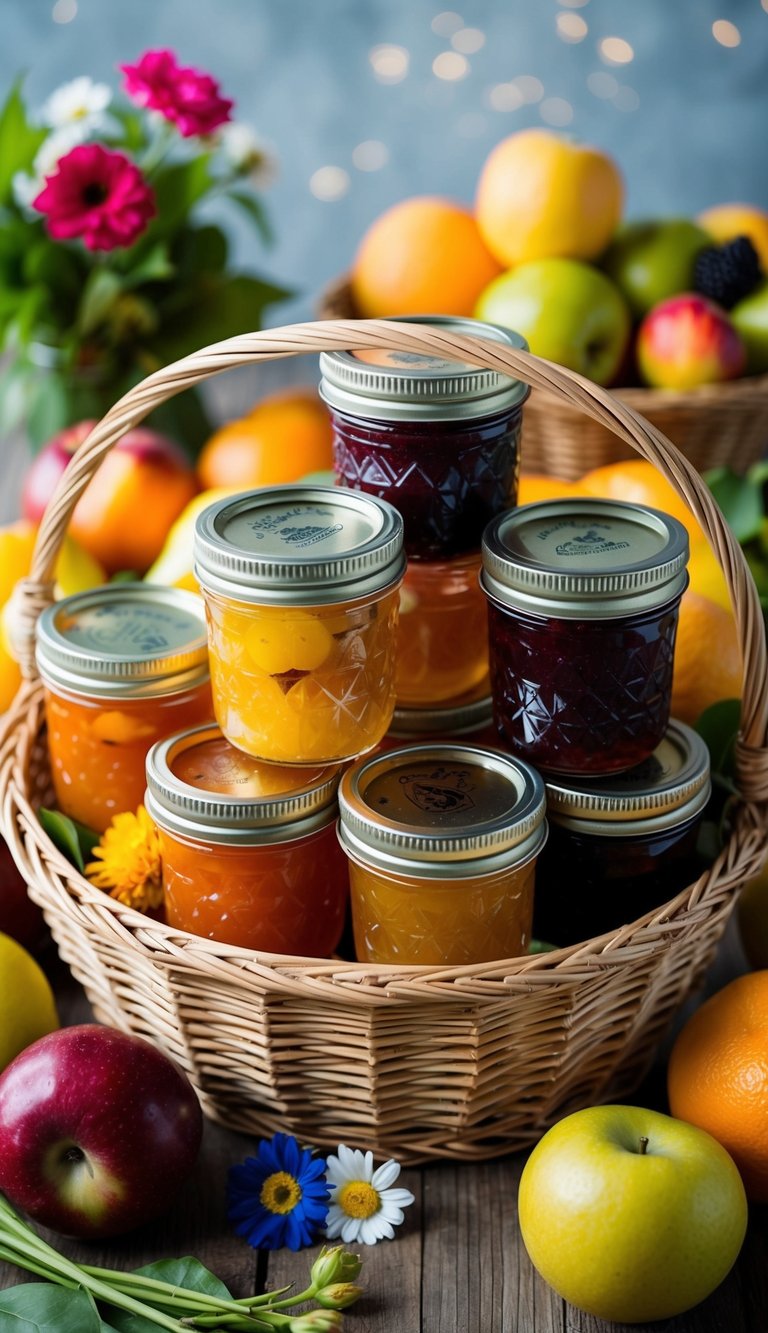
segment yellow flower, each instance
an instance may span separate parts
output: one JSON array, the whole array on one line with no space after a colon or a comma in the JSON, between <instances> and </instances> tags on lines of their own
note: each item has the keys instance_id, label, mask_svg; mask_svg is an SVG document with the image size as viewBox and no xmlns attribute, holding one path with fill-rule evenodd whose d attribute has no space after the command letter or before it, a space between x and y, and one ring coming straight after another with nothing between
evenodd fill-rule
<instances>
[{"instance_id":1,"label":"yellow flower","mask_svg":"<svg viewBox=\"0 0 768 1333\"><path fill-rule=\"evenodd\" d=\"M103 890L125 905L143 911L161 906L162 898L162 870L159 835L145 808L142 804L135 813L125 812L116 815L93 851L94 860L85 866L85 873L91 883Z\"/></svg>"}]
</instances>

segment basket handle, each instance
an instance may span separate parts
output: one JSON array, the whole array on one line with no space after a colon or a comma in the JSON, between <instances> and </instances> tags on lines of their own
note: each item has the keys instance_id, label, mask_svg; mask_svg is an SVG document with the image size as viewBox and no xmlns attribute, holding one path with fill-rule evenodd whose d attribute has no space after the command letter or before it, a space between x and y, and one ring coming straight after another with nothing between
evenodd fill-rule
<instances>
[{"instance_id":1,"label":"basket handle","mask_svg":"<svg viewBox=\"0 0 768 1333\"><path fill-rule=\"evenodd\" d=\"M179 393L219 373L248 364L326 350L383 349L435 355L496 370L552 393L596 419L665 474L700 524L724 572L736 618L743 659L743 690L740 739L736 748L740 790L750 801L768 801L768 692L766 688L767 656L765 626L756 588L742 552L707 487L694 468L660 431L601 387L560 366L498 343L432 326L379 320L331 320L276 328L232 338L203 349L147 377L117 402L78 448L56 488L40 525L29 579L22 580L15 598L15 637L24 676L35 679L34 628L38 613L53 600L53 569L75 504L109 449L152 410Z\"/></svg>"}]
</instances>

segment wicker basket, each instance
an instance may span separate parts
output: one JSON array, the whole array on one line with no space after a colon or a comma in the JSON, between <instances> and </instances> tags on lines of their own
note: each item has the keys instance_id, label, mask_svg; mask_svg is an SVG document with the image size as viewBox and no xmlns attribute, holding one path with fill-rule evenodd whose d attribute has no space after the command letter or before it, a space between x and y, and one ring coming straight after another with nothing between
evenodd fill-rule
<instances>
[{"instance_id":1,"label":"wicker basket","mask_svg":"<svg viewBox=\"0 0 768 1333\"><path fill-rule=\"evenodd\" d=\"M754 376L684 392L637 387L615 390L616 397L636 413L644 416L675 444L699 472L725 465L742 474L768 450L768 375ZM598 421L588 419L570 403L546 391L534 390L526 405L523 420L524 470L574 480L590 469L633 457L633 449ZM329 285L320 296L319 313L322 318L357 318L348 277L344 277Z\"/></svg>"},{"instance_id":2,"label":"wicker basket","mask_svg":"<svg viewBox=\"0 0 768 1333\"><path fill-rule=\"evenodd\" d=\"M575 375L500 345L414 325L368 321L311 324L253 334L216 345L151 376L118 403L79 448L41 524L32 574L17 594L17 622L26 678L0 733L2 829L67 963L86 989L99 1020L153 1038L187 1070L210 1117L255 1134L287 1129L316 1144L356 1143L415 1162L431 1157L482 1159L529 1143L566 1111L588 1103L626 1097L641 1079L674 1011L702 976L714 953L741 884L759 869L765 851L768 774L765 635L758 598L741 552L697 473L656 430L604 391ZM456 968L385 966L259 954L186 934L121 906L88 884L48 840L34 814L47 788L40 684L34 679L33 628L37 614L52 598L51 570L75 502L108 448L153 407L210 375L248 363L317 350L372 347L440 354L512 373L597 420L661 469L688 502L713 543L731 588L744 654L744 698L738 754L741 792L728 845L710 871L664 906L620 930L557 953Z\"/></svg>"}]
</instances>

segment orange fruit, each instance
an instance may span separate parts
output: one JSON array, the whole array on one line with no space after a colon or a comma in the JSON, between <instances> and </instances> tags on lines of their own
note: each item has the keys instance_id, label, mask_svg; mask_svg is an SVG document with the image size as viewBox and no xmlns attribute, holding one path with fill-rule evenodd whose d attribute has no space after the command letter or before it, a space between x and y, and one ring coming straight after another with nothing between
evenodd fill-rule
<instances>
[{"instance_id":1,"label":"orange fruit","mask_svg":"<svg viewBox=\"0 0 768 1333\"><path fill-rule=\"evenodd\" d=\"M737 978L702 1005L684 1027L674 1045L668 1066L668 1093L672 1114L707 1131L729 1151L741 1173L748 1196L757 1201L768 1201L768 990L768 969Z\"/></svg>"},{"instance_id":2,"label":"orange fruit","mask_svg":"<svg viewBox=\"0 0 768 1333\"><path fill-rule=\"evenodd\" d=\"M733 615L715 602L690 589L684 595L681 603L675 651L671 713L686 723L695 723L702 712L712 704L724 699L740 699L743 686L741 652Z\"/></svg>"},{"instance_id":3,"label":"orange fruit","mask_svg":"<svg viewBox=\"0 0 768 1333\"><path fill-rule=\"evenodd\" d=\"M623 182L617 166L609 156L592 146L579 144L548 130L532 128L517 132L500 142L491 152L483 166L476 195L476 214L480 232L490 252L506 267L542 258L561 257L589 260L604 251L621 218L623 203Z\"/></svg>"},{"instance_id":4,"label":"orange fruit","mask_svg":"<svg viewBox=\"0 0 768 1333\"><path fill-rule=\"evenodd\" d=\"M355 304L362 315L370 317L436 314L470 316L483 289L500 271L500 266L487 249L471 211L465 206L440 197L416 196L396 204L377 219L365 234L355 257L352 272L352 286Z\"/></svg>"},{"instance_id":5,"label":"orange fruit","mask_svg":"<svg viewBox=\"0 0 768 1333\"><path fill-rule=\"evenodd\" d=\"M696 220L709 234L715 241L721 244L743 235L747 235L755 247L762 269L768 272L768 212L752 205L739 203L716 205L702 212Z\"/></svg>"},{"instance_id":6,"label":"orange fruit","mask_svg":"<svg viewBox=\"0 0 768 1333\"><path fill-rule=\"evenodd\" d=\"M202 489L233 488L237 489L294 482L311 472L332 468L332 432L329 412L312 390L290 390L269 396L256 405L249 414L225 425L215 432L203 447L197 463L197 474Z\"/></svg>"},{"instance_id":7,"label":"orange fruit","mask_svg":"<svg viewBox=\"0 0 768 1333\"><path fill-rule=\"evenodd\" d=\"M639 458L602 466L587 473L580 479L580 489L585 494L615 499L656 508L678 519L687 529L692 543L706 540L702 530L685 503L667 479L648 461Z\"/></svg>"},{"instance_id":8,"label":"orange fruit","mask_svg":"<svg viewBox=\"0 0 768 1333\"><path fill-rule=\"evenodd\" d=\"M518 495L518 505L522 505L552 499L558 499L580 493L580 483L576 481L570 481L546 475L522 473L519 478Z\"/></svg>"}]
</instances>

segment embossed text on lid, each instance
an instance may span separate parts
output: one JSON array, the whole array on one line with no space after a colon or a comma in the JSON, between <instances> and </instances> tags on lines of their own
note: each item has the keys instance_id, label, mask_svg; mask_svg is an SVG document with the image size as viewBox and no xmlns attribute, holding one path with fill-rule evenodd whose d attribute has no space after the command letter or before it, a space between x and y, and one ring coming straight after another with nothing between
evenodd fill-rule
<instances>
[{"instance_id":1,"label":"embossed text on lid","mask_svg":"<svg viewBox=\"0 0 768 1333\"><path fill-rule=\"evenodd\" d=\"M195 565L202 587L247 601L306 604L347 600L388 586L400 578L404 570L402 518L388 502L342 488L301 485L265 488L215 502L198 517L195 534Z\"/></svg>"}]
</instances>

